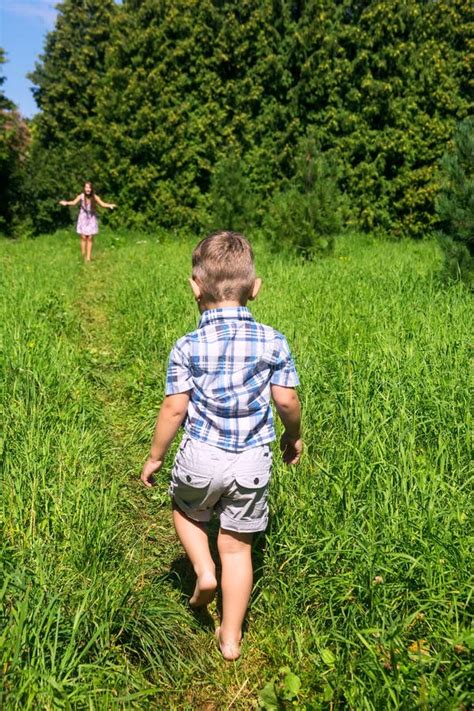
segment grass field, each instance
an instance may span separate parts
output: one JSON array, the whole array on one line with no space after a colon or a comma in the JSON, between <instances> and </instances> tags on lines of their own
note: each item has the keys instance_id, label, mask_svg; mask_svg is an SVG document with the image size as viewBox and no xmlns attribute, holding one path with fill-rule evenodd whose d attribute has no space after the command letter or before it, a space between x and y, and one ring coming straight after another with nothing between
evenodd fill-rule
<instances>
[{"instance_id":1,"label":"grass field","mask_svg":"<svg viewBox=\"0 0 474 711\"><path fill-rule=\"evenodd\" d=\"M268 709L469 709L473 679L472 650L472 474L469 468L469 338L473 331L472 297L460 286L441 288L435 279L440 259L434 243L381 243L363 237L340 238L333 258L307 265L268 256L263 242L256 244L257 267L265 285L252 310L257 318L285 332L295 354L302 384L306 449L299 468L285 468L276 456L271 495L271 522L267 534L255 542L256 578L241 661L227 665L217 652L212 632L218 609L194 617L186 605L194 582L173 532L166 488L172 452L155 489L147 491L138 482L163 390L167 355L174 339L196 326L197 314L187 283L192 241L142 235L100 235L93 263L83 266L72 230L26 242L1 242L3 409L0 568L0 706L4 709L251 709L261 704Z\"/></svg>"}]
</instances>

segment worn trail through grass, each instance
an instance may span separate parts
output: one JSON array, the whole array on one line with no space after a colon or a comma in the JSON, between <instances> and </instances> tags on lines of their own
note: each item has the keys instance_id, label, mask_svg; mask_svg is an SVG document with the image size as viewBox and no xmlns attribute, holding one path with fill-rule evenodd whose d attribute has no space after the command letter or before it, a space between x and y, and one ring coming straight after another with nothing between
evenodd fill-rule
<instances>
[{"instance_id":1,"label":"worn trail through grass","mask_svg":"<svg viewBox=\"0 0 474 711\"><path fill-rule=\"evenodd\" d=\"M94 394L103 408L111 447L108 456L110 475L122 482L123 525L128 535L132 529L136 559L142 570L141 584L150 586L156 596L172 596L183 609L182 623L188 646L194 649L199 664L188 661L187 677L192 681L181 689L167 690L169 703L181 708L228 708L252 706L261 682L263 658L250 644L246 645L246 655L235 665L226 664L217 651L213 632L219 620L219 596L209 609L194 613L189 609L188 600L194 587L195 577L178 541L174 530L165 482L172 459L170 455L157 489L152 492L145 491L138 479L141 465L148 452L149 442L144 448L143 441L150 435L149 428L137 434L137 428L147 420L140 399L129 398L140 387L136 382L136 367L127 358L123 359L123 326L115 311L116 289L120 289L121 279L114 258L114 252L98 254L97 259L82 270L79 285L80 296L76 302L82 346L90 355L92 365L92 385ZM156 414L163 394L161 386L156 386ZM215 544L211 538L211 545L216 556Z\"/></svg>"}]
</instances>

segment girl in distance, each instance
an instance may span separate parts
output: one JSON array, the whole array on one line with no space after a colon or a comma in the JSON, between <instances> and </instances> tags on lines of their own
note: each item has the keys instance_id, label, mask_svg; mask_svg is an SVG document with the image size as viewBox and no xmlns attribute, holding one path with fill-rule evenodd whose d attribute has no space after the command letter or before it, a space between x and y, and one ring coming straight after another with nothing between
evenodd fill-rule
<instances>
[{"instance_id":1,"label":"girl in distance","mask_svg":"<svg viewBox=\"0 0 474 711\"><path fill-rule=\"evenodd\" d=\"M84 192L80 194L74 199L70 201L65 200L61 200L59 204L63 206L74 206L80 203L80 208L78 217L76 230L81 238L81 253L86 263L91 261L93 238L98 232L98 222L96 208L96 204L103 208L113 209L117 206L112 203L106 203L95 193L92 183L89 181L84 184Z\"/></svg>"}]
</instances>

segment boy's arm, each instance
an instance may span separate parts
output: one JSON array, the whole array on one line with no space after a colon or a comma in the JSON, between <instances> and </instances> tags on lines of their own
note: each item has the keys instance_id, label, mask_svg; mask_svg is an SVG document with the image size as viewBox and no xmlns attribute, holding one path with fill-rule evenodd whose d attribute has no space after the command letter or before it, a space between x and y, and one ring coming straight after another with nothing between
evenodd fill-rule
<instances>
[{"instance_id":1,"label":"boy's arm","mask_svg":"<svg viewBox=\"0 0 474 711\"><path fill-rule=\"evenodd\" d=\"M301 408L298 396L293 387L285 387L271 384L271 394L277 410L285 429L280 441L280 447L283 453L283 459L286 464L295 464L299 461L302 449L301 428Z\"/></svg>"},{"instance_id":2,"label":"boy's arm","mask_svg":"<svg viewBox=\"0 0 474 711\"><path fill-rule=\"evenodd\" d=\"M161 467L166 454L187 413L190 395L190 391L166 396L163 402L158 415L153 438L150 454L143 468L141 476L141 480L145 486L150 487L153 485L153 474L157 472Z\"/></svg>"}]
</instances>

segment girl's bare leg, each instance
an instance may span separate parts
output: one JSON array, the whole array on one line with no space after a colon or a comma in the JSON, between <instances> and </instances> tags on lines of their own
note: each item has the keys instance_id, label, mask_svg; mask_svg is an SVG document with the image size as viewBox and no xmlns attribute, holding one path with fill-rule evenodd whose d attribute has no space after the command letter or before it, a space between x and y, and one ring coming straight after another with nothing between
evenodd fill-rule
<instances>
[{"instance_id":1,"label":"girl's bare leg","mask_svg":"<svg viewBox=\"0 0 474 711\"><path fill-rule=\"evenodd\" d=\"M253 583L253 573L251 551L253 533L239 533L221 529L218 536L218 548L222 566L221 582L223 611L221 627L217 631L218 642L224 658L231 660L237 659L240 655L240 645L242 634L242 625L247 610Z\"/></svg>"},{"instance_id":2,"label":"girl's bare leg","mask_svg":"<svg viewBox=\"0 0 474 711\"><path fill-rule=\"evenodd\" d=\"M80 240L81 240L80 244L81 248L81 254L84 259L86 258L86 245L87 239L85 235L80 235Z\"/></svg>"},{"instance_id":3,"label":"girl's bare leg","mask_svg":"<svg viewBox=\"0 0 474 711\"><path fill-rule=\"evenodd\" d=\"M207 605L214 597L217 585L215 573L215 565L210 552L207 532L205 524L194 521L186 516L182 511L175 507L173 511L173 518L176 531L179 538L192 564L197 577L196 586L193 595L190 599L190 604L196 607Z\"/></svg>"},{"instance_id":4,"label":"girl's bare leg","mask_svg":"<svg viewBox=\"0 0 474 711\"><path fill-rule=\"evenodd\" d=\"M89 262L91 261L92 246L93 242L93 237L91 236L87 236L86 241L86 261Z\"/></svg>"}]
</instances>

